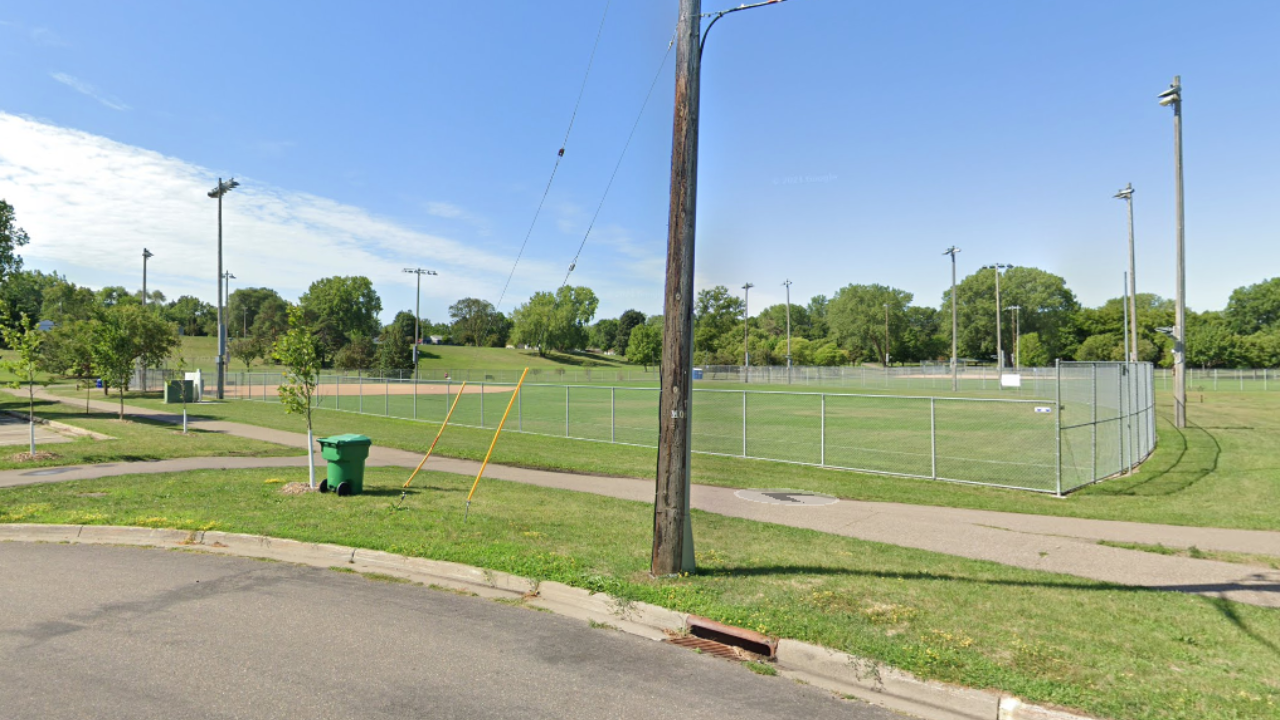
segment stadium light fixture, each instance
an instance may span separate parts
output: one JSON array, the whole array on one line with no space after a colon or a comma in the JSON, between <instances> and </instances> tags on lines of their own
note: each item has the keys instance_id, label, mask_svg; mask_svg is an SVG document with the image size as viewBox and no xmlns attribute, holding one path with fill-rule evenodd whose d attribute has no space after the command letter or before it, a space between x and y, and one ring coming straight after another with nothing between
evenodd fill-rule
<instances>
[{"instance_id":1,"label":"stadium light fixture","mask_svg":"<svg viewBox=\"0 0 1280 720\"><path fill-rule=\"evenodd\" d=\"M225 340L226 336L222 290L223 284L222 251L222 199L225 194L238 187L239 183L233 178L223 181L220 177L217 186L207 193L209 197L218 200L217 270L216 283L218 296L217 301L218 348L217 365L217 399L224 399L225 375L227 361Z\"/></svg>"},{"instance_id":2,"label":"stadium light fixture","mask_svg":"<svg viewBox=\"0 0 1280 720\"><path fill-rule=\"evenodd\" d=\"M1174 336L1174 378L1175 426L1180 429L1186 427L1186 377L1185 354L1186 337L1185 296L1185 225L1182 150L1182 104L1180 76L1175 76L1169 88L1157 96L1160 105L1173 108L1174 116L1175 203L1176 209L1176 296Z\"/></svg>"},{"instance_id":3,"label":"stadium light fixture","mask_svg":"<svg viewBox=\"0 0 1280 720\"><path fill-rule=\"evenodd\" d=\"M1000 272L1014 267L1012 264L994 263L994 264L983 266L983 269L993 269L995 273L996 324L996 344L997 366L998 375L1003 373L1004 365L1004 359L1002 345L1001 311L1000 292Z\"/></svg>"},{"instance_id":4,"label":"stadium light fixture","mask_svg":"<svg viewBox=\"0 0 1280 720\"><path fill-rule=\"evenodd\" d=\"M957 313L956 282L956 255L962 249L952 246L942 253L951 257L952 274L951 291L952 323L952 339L951 358L952 392L958 391L958 372L957 339L958 328Z\"/></svg>"},{"instance_id":5,"label":"stadium light fixture","mask_svg":"<svg viewBox=\"0 0 1280 720\"><path fill-rule=\"evenodd\" d=\"M415 307L415 336L413 346L413 362L415 367L414 378L416 383L419 378L418 360L419 354L419 345L421 341L420 315L420 299L421 279L422 275L437 276L437 271L418 268L404 268L403 272L417 275L417 293Z\"/></svg>"}]
</instances>

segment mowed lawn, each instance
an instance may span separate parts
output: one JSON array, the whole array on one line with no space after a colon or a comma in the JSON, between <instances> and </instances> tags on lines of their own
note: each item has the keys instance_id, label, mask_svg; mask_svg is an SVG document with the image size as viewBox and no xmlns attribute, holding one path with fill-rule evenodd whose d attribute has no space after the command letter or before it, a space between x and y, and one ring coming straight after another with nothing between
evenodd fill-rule
<instances>
[{"instance_id":1,"label":"mowed lawn","mask_svg":"<svg viewBox=\"0 0 1280 720\"><path fill-rule=\"evenodd\" d=\"M285 496L279 482L306 478L303 469L191 473L113 478L0 490L0 522L107 524L225 530L355 546L464 563L572 585L697 614L769 634L821 644L938 680L1005 691L1035 702L1062 706L1116 720L1229 720L1277 717L1280 710L1280 611L1183 594L1120 586L693 511L699 573L655 581L647 575L652 535L652 505L491 480L483 480L465 524L462 515L471 477L429 472L419 475L402 509L394 509L408 470L371 468L366 475L366 494L345 498L323 495Z\"/></svg>"},{"instance_id":2,"label":"mowed lawn","mask_svg":"<svg viewBox=\"0 0 1280 720\"><path fill-rule=\"evenodd\" d=\"M1027 513L1196 526L1280 530L1280 475L1275 470L1280 464L1280 394L1218 392L1194 398L1187 412L1192 425L1181 431L1172 427L1168 395L1157 394L1159 444L1152 457L1133 474L1089 486L1062 499L1027 492L853 472L707 454L693 455L694 482L733 487L806 489L852 499L959 507ZM505 432L497 446L493 461L511 465L640 478L653 478L657 452L653 448L553 437L564 417L558 413L541 419L550 435ZM378 444L425 453L445 415L445 395L419 400L419 421L325 409L315 412L317 434L367 433ZM192 411L201 416L294 431L306 429L300 417L286 415L278 403L233 401L200 405ZM436 452L447 457L482 459L493 437L493 431L453 425L443 436ZM485 395L485 425L499 420L509 394ZM635 411L632 431L638 438L650 437L656 424L656 411L645 420L644 411ZM467 397L458 410L460 420L478 416L478 398ZM174 409L154 399L132 398L129 402L148 407ZM389 402L384 395L365 395L366 412L372 404ZM883 420L868 416L869 433L879 431ZM1011 464L1023 461L1026 454L1019 446ZM508 430L519 429L518 419L508 419ZM563 403L564 387L551 391ZM537 415L524 415L524 422L539 422Z\"/></svg>"}]
</instances>

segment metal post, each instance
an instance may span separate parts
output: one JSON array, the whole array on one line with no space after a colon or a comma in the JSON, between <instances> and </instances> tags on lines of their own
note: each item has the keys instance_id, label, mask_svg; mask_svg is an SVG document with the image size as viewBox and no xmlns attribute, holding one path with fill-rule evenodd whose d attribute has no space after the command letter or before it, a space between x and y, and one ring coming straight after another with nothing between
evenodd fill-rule
<instances>
[{"instance_id":1,"label":"metal post","mask_svg":"<svg viewBox=\"0 0 1280 720\"><path fill-rule=\"evenodd\" d=\"M616 387L611 387L611 442L616 442Z\"/></svg>"},{"instance_id":2,"label":"metal post","mask_svg":"<svg viewBox=\"0 0 1280 720\"><path fill-rule=\"evenodd\" d=\"M384 416L389 416L389 377L384 376Z\"/></svg>"},{"instance_id":3,"label":"metal post","mask_svg":"<svg viewBox=\"0 0 1280 720\"><path fill-rule=\"evenodd\" d=\"M518 431L523 431L522 412L522 400L523 392L517 394Z\"/></svg>"},{"instance_id":4,"label":"metal post","mask_svg":"<svg viewBox=\"0 0 1280 720\"><path fill-rule=\"evenodd\" d=\"M363 414L363 382L362 369L358 369L358 390L359 394L358 411L359 413Z\"/></svg>"},{"instance_id":5,"label":"metal post","mask_svg":"<svg viewBox=\"0 0 1280 720\"><path fill-rule=\"evenodd\" d=\"M1123 408L1123 385L1122 366L1120 366L1117 376L1117 422L1118 440L1119 472L1124 472L1125 468L1125 438Z\"/></svg>"},{"instance_id":6,"label":"metal post","mask_svg":"<svg viewBox=\"0 0 1280 720\"><path fill-rule=\"evenodd\" d=\"M754 285L748 282L743 285L744 293L744 362L743 366L744 376L744 382L749 384L750 380L749 345L749 291Z\"/></svg>"},{"instance_id":7,"label":"metal post","mask_svg":"<svg viewBox=\"0 0 1280 720\"><path fill-rule=\"evenodd\" d=\"M953 246L944 253L951 256L952 273L951 292L952 325L951 362L952 388L953 393L958 391L958 373L957 336L958 331L956 285L956 253L960 252L959 248Z\"/></svg>"},{"instance_id":8,"label":"metal post","mask_svg":"<svg viewBox=\"0 0 1280 720\"><path fill-rule=\"evenodd\" d=\"M744 389L742 393L742 454L744 458L747 457L747 393Z\"/></svg>"},{"instance_id":9,"label":"metal post","mask_svg":"<svg viewBox=\"0 0 1280 720\"><path fill-rule=\"evenodd\" d=\"M484 403L486 392L484 382L480 382L480 427L485 428L484 415Z\"/></svg>"},{"instance_id":10,"label":"metal post","mask_svg":"<svg viewBox=\"0 0 1280 720\"><path fill-rule=\"evenodd\" d=\"M936 480L938 476L937 469L937 448L936 425L936 398L930 397L930 428L931 450L931 477Z\"/></svg>"},{"instance_id":11,"label":"metal post","mask_svg":"<svg viewBox=\"0 0 1280 720\"><path fill-rule=\"evenodd\" d=\"M1056 495L1062 497L1062 413L1063 409L1061 395L1062 390L1061 359L1055 359L1057 380L1056 387L1055 413L1056 417L1055 426L1056 441L1055 445L1056 475Z\"/></svg>"},{"instance_id":12,"label":"metal post","mask_svg":"<svg viewBox=\"0 0 1280 720\"><path fill-rule=\"evenodd\" d=\"M419 392L417 372L415 369L415 376L412 381L413 383L413 419L417 421L418 415L417 407L418 403L418 390Z\"/></svg>"},{"instance_id":13,"label":"metal post","mask_svg":"<svg viewBox=\"0 0 1280 720\"><path fill-rule=\"evenodd\" d=\"M826 395L821 393L820 398L820 461L819 465L825 466L825 401Z\"/></svg>"},{"instance_id":14,"label":"metal post","mask_svg":"<svg viewBox=\"0 0 1280 720\"><path fill-rule=\"evenodd\" d=\"M216 371L217 391L216 395L218 400L224 399L225 385L225 335L223 331L224 315L223 317L222 268L222 246L223 242L222 231L222 193L223 182L219 177L217 198L218 204L217 272L217 366Z\"/></svg>"},{"instance_id":15,"label":"metal post","mask_svg":"<svg viewBox=\"0 0 1280 720\"><path fill-rule=\"evenodd\" d=\"M1176 237L1176 295L1174 353L1174 384L1175 426L1180 429L1186 427L1186 366L1185 362L1186 344L1185 299L1185 226L1183 172L1182 155L1182 105L1180 76L1175 76L1169 89L1159 95L1160 105L1172 105L1174 114L1174 153L1175 175Z\"/></svg>"},{"instance_id":16,"label":"metal post","mask_svg":"<svg viewBox=\"0 0 1280 720\"><path fill-rule=\"evenodd\" d=\"M566 386L565 401L565 436L566 438L570 437L570 386Z\"/></svg>"},{"instance_id":17,"label":"metal post","mask_svg":"<svg viewBox=\"0 0 1280 720\"><path fill-rule=\"evenodd\" d=\"M791 331L790 314L790 306L789 293L792 283L788 278L783 284L786 288L786 321L787 343L786 363L787 367L787 382L791 385L792 379Z\"/></svg>"},{"instance_id":18,"label":"metal post","mask_svg":"<svg viewBox=\"0 0 1280 720\"><path fill-rule=\"evenodd\" d=\"M1128 285L1128 272L1124 273L1124 292L1122 296L1123 320L1125 330L1124 334L1124 356L1127 361L1132 361L1133 353L1130 343L1131 337L1127 330L1129 325L1129 308Z\"/></svg>"},{"instance_id":19,"label":"metal post","mask_svg":"<svg viewBox=\"0 0 1280 720\"><path fill-rule=\"evenodd\" d=\"M1096 363L1091 363L1091 443L1091 467L1090 480L1094 480L1098 479L1098 468L1097 419L1098 398L1097 367Z\"/></svg>"}]
</instances>

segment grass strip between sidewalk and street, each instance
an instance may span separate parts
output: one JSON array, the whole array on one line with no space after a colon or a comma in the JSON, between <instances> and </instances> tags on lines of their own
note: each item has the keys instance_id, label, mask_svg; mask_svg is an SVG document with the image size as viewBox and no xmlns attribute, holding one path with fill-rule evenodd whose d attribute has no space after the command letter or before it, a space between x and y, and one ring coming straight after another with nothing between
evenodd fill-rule
<instances>
[{"instance_id":1,"label":"grass strip between sidewalk and street","mask_svg":"<svg viewBox=\"0 0 1280 720\"><path fill-rule=\"evenodd\" d=\"M1217 394L1194 406L1193 424L1181 431L1171 425L1165 396L1161 396L1159 443L1153 456L1135 473L1093 485L1061 499L1035 493L953 483L878 475L758 460L698 454L692 455L694 483L731 487L803 489L853 499L1110 520L1258 530L1280 530L1280 482L1275 482L1274 458L1280 455L1280 413L1274 412L1274 400L1262 394ZM519 433L507 428L492 461L508 465L625 477L652 478L656 461L655 449ZM321 409L313 415L317 436L353 432L369 435L376 444L424 453L439 424ZM295 432L306 431L300 417L286 415L279 404L249 401L203 403L191 411L193 415ZM448 457L481 460L493 436L492 430L450 426L435 453ZM172 412L175 406L135 395L126 401L140 407Z\"/></svg>"},{"instance_id":2,"label":"grass strip between sidewalk and street","mask_svg":"<svg viewBox=\"0 0 1280 720\"><path fill-rule=\"evenodd\" d=\"M191 428L184 436L180 426L134 418L120 421L115 414L96 411L85 414L83 407L36 399L35 411L38 418L62 423L111 437L111 440L97 440L87 436L74 438L70 442L38 444L37 451L51 453L54 457L38 461L14 460L11 456L28 451L27 443L0 448L0 469L12 469L157 460L191 457L269 457L302 456L303 448L290 448L276 444ZM24 424L29 405L27 400L6 392L0 392L0 409L22 414Z\"/></svg>"},{"instance_id":3,"label":"grass strip between sidewalk and street","mask_svg":"<svg viewBox=\"0 0 1280 720\"><path fill-rule=\"evenodd\" d=\"M463 502L471 478L434 472L423 474L401 510L392 509L408 470L372 468L366 471L366 493L346 498L318 494L284 495L280 482L306 479L302 469L228 471L122 477L13 488L0 491L0 522L100 524L219 530L340 544L462 563L572 585L697 614L769 634L828 646L931 678L974 687L1000 689L1036 703L1061 706L1117 720L1215 720L1280 717L1280 611L1198 596L1128 587L693 511L699 573L656 581L648 576L653 511L649 504L486 479L465 524Z\"/></svg>"}]
</instances>

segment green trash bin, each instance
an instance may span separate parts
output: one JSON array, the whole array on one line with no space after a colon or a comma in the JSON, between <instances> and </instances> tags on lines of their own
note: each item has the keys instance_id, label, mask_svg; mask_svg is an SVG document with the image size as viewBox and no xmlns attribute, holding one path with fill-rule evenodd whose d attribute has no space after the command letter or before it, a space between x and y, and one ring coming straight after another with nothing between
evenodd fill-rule
<instances>
[{"instance_id":1,"label":"green trash bin","mask_svg":"<svg viewBox=\"0 0 1280 720\"><path fill-rule=\"evenodd\" d=\"M371 440L367 436L355 434L344 434L317 439L322 451L322 456L327 462L327 477L319 486L321 492L333 491L341 496L362 493L363 487L364 461L368 457Z\"/></svg>"}]
</instances>

